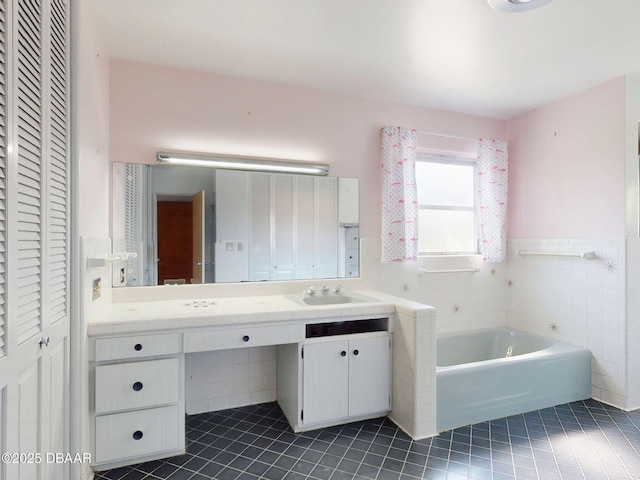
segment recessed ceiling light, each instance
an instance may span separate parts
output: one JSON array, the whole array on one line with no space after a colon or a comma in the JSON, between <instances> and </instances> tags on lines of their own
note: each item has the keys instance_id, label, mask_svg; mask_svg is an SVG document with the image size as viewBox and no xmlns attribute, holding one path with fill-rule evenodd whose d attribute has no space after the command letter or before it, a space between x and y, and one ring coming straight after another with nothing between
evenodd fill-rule
<instances>
[{"instance_id":1,"label":"recessed ceiling light","mask_svg":"<svg viewBox=\"0 0 640 480\"><path fill-rule=\"evenodd\" d=\"M553 0L488 0L488 4L494 9L498 11L510 13L516 13L530 10L541 7L551 2Z\"/></svg>"}]
</instances>

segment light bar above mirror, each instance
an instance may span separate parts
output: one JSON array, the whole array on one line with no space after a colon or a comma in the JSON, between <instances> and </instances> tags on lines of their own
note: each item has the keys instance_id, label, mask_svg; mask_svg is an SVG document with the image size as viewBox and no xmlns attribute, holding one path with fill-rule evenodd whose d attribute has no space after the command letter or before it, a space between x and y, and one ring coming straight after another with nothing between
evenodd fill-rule
<instances>
[{"instance_id":1,"label":"light bar above mirror","mask_svg":"<svg viewBox=\"0 0 640 480\"><path fill-rule=\"evenodd\" d=\"M322 176L327 176L329 173L329 165L308 163L257 157L236 157L229 155L210 155L167 152L157 152L156 157L157 163L164 164L203 167L226 169L258 171L282 173L291 173Z\"/></svg>"}]
</instances>

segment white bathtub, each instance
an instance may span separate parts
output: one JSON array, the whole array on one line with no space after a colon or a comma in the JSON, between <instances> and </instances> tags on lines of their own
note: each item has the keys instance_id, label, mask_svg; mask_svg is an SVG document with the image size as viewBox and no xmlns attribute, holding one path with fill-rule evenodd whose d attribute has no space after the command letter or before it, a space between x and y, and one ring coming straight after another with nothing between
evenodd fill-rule
<instances>
[{"instance_id":1,"label":"white bathtub","mask_svg":"<svg viewBox=\"0 0 640 480\"><path fill-rule=\"evenodd\" d=\"M591 398L591 353L588 349L507 328L494 329L442 335L437 338L437 366L436 370L437 406L437 430L441 431L574 401Z\"/></svg>"}]
</instances>

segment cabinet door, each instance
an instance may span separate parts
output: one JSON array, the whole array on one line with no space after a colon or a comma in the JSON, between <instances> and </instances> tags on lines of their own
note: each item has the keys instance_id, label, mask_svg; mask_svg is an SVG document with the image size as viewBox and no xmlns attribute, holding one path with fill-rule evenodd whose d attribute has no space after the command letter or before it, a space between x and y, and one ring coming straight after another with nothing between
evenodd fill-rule
<instances>
[{"instance_id":1,"label":"cabinet door","mask_svg":"<svg viewBox=\"0 0 640 480\"><path fill-rule=\"evenodd\" d=\"M295 178L295 208L296 220L295 235L296 245L295 249L296 263L296 279L310 279L315 278L316 248L315 209L315 178L302 175Z\"/></svg>"},{"instance_id":2,"label":"cabinet door","mask_svg":"<svg viewBox=\"0 0 640 480\"><path fill-rule=\"evenodd\" d=\"M277 280L290 280L294 278L294 205L293 201L294 195L294 179L293 175L273 175L273 205L272 209L273 215L273 272L272 279Z\"/></svg>"},{"instance_id":3,"label":"cabinet door","mask_svg":"<svg viewBox=\"0 0 640 480\"><path fill-rule=\"evenodd\" d=\"M271 222L271 182L269 174L257 173L250 173L250 222L249 226L250 230L249 236L250 240L249 277L250 281L256 281L271 280L271 252L272 244L271 233L272 229Z\"/></svg>"},{"instance_id":4,"label":"cabinet door","mask_svg":"<svg viewBox=\"0 0 640 480\"><path fill-rule=\"evenodd\" d=\"M349 393L348 389L349 373L349 358L348 349L350 344L346 341L333 341L318 343L309 343L304 345L303 374L303 424L311 424L334 419L345 418L349 415Z\"/></svg>"},{"instance_id":5,"label":"cabinet door","mask_svg":"<svg viewBox=\"0 0 640 480\"><path fill-rule=\"evenodd\" d=\"M383 336L357 339L349 341L349 416L356 416L385 411L389 410L390 402L390 339L388 334Z\"/></svg>"},{"instance_id":6,"label":"cabinet door","mask_svg":"<svg viewBox=\"0 0 640 480\"><path fill-rule=\"evenodd\" d=\"M337 277L338 271L338 229L337 206L337 181L335 177L328 177L326 178L316 178L316 239L316 278L333 278Z\"/></svg>"}]
</instances>

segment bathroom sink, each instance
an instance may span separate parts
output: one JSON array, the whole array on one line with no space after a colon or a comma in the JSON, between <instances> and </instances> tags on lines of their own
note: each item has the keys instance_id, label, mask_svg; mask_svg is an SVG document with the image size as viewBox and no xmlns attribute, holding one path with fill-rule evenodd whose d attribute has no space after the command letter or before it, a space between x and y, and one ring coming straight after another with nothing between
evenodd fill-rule
<instances>
[{"instance_id":1,"label":"bathroom sink","mask_svg":"<svg viewBox=\"0 0 640 480\"><path fill-rule=\"evenodd\" d=\"M308 305L326 305L337 304L350 303L354 301L354 298L343 294L338 295L314 296L305 296L302 298L302 302Z\"/></svg>"},{"instance_id":2,"label":"bathroom sink","mask_svg":"<svg viewBox=\"0 0 640 480\"><path fill-rule=\"evenodd\" d=\"M349 294L339 293L341 294L330 293L325 295L318 293L315 295L309 295L306 291L302 296L294 295L288 297L299 304L314 306L331 305L352 303L375 302L375 299L358 294Z\"/></svg>"}]
</instances>

